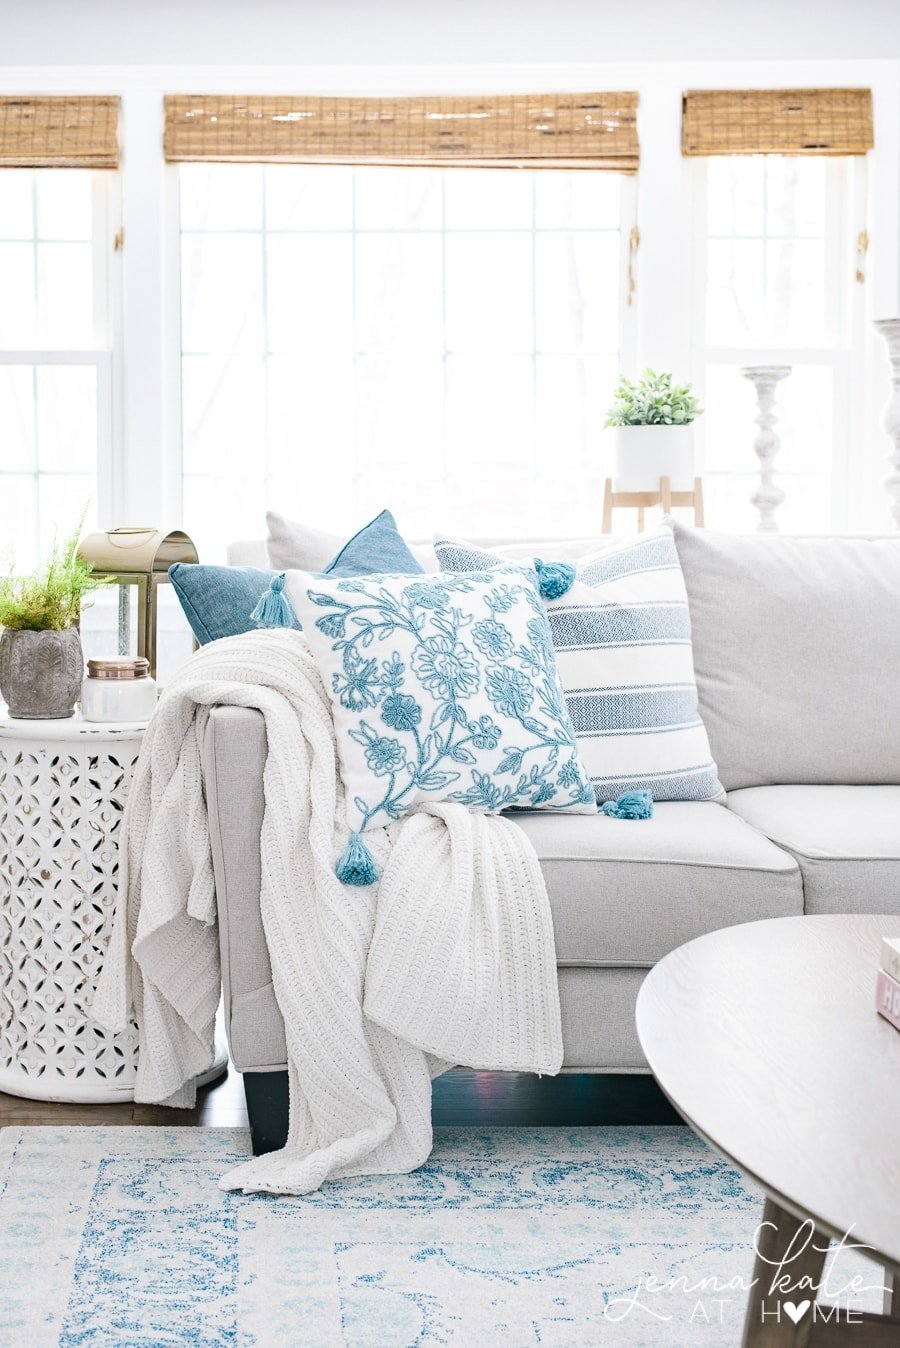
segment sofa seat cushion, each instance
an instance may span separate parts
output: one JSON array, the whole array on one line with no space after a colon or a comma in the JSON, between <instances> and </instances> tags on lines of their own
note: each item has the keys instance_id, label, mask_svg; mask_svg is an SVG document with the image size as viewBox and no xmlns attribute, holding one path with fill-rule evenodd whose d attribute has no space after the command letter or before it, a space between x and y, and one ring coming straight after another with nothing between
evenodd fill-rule
<instances>
[{"instance_id":1,"label":"sofa seat cushion","mask_svg":"<svg viewBox=\"0 0 900 1348\"><path fill-rule=\"evenodd\" d=\"M900 785L784 785L743 789L729 793L728 808L797 858L803 880L806 913L900 913Z\"/></svg>"},{"instance_id":2,"label":"sofa seat cushion","mask_svg":"<svg viewBox=\"0 0 900 1348\"><path fill-rule=\"evenodd\" d=\"M594 816L523 813L510 816L528 835L538 855L547 886L552 912L559 965L650 965L677 946L697 936L728 925L802 912L802 886L796 861L736 815L716 803L668 802L656 805L651 820L633 821Z\"/></svg>"},{"instance_id":3,"label":"sofa seat cushion","mask_svg":"<svg viewBox=\"0 0 900 1348\"><path fill-rule=\"evenodd\" d=\"M635 1024L635 1001L647 970L639 967L612 968L600 971L587 967L560 968L558 977L565 1070L592 1070L599 1065L601 1070L629 1073L649 1070L638 1041ZM271 982L253 992L234 995L230 1008L229 1037L232 1058L239 1071L273 1071L286 1069L287 1055L284 1025Z\"/></svg>"}]
</instances>

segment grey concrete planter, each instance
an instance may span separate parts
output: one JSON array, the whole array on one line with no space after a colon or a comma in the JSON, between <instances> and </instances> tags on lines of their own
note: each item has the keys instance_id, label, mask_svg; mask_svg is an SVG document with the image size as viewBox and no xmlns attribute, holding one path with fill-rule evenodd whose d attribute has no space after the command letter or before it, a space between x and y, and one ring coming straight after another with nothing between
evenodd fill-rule
<instances>
[{"instance_id":1,"label":"grey concrete planter","mask_svg":"<svg viewBox=\"0 0 900 1348\"><path fill-rule=\"evenodd\" d=\"M84 673L84 662L78 627L72 627L59 631L3 630L0 639L0 693L7 704L11 717L23 719L61 719L73 716L75 702L79 695Z\"/></svg>"}]
</instances>

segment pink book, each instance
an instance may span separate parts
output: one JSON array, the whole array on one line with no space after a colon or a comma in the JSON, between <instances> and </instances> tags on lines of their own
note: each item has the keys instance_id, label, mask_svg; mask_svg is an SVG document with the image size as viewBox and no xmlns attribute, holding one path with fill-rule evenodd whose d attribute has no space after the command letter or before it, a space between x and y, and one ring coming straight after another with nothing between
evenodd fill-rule
<instances>
[{"instance_id":1,"label":"pink book","mask_svg":"<svg viewBox=\"0 0 900 1348\"><path fill-rule=\"evenodd\" d=\"M900 936L891 938L882 938L880 966L894 979L900 981Z\"/></svg>"},{"instance_id":2,"label":"pink book","mask_svg":"<svg viewBox=\"0 0 900 1348\"><path fill-rule=\"evenodd\" d=\"M881 968L878 973L876 992L876 1005L879 1014L892 1024L896 1028L900 1031L900 982L892 977Z\"/></svg>"}]
</instances>

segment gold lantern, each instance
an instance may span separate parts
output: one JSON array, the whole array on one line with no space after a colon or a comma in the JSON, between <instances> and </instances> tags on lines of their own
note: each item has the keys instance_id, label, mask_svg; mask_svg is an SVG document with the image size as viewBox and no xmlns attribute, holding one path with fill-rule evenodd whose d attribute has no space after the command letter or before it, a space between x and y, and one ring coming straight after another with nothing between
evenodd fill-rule
<instances>
[{"instance_id":1,"label":"gold lantern","mask_svg":"<svg viewBox=\"0 0 900 1348\"><path fill-rule=\"evenodd\" d=\"M137 656L148 659L150 677L156 677L158 604L156 587L169 581L168 568L176 562L198 563L197 548L187 534L181 531L166 531L141 527L120 527L87 535L80 543L77 554L92 566L95 575L111 578L119 588L118 633L119 655L127 655L129 642L131 587L137 586Z\"/></svg>"}]
</instances>

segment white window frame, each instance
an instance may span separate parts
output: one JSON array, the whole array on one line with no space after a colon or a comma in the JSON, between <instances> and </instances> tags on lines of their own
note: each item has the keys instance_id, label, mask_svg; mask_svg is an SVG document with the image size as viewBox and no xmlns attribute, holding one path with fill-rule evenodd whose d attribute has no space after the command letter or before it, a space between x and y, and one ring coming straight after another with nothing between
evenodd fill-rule
<instances>
[{"instance_id":1,"label":"white window frame","mask_svg":"<svg viewBox=\"0 0 900 1348\"><path fill-rule=\"evenodd\" d=\"M866 285L858 287L865 339L853 353L861 412L848 443L847 464L835 466L834 495L843 499L848 526L861 531L890 528L882 482L888 445L879 421L889 391L883 345L870 320L900 314L900 60L710 61L672 61L458 66L177 66L157 67L60 66L0 67L0 93L94 93L114 88L122 97L121 138L125 150L120 172L125 245L113 260L121 270L120 312L113 343L111 445L103 495L112 513L104 523L139 522L177 528L181 523L177 169L164 163L162 145L163 93L219 92L288 94L301 89L311 94L402 94L597 88L638 90L641 163L636 192L640 246L635 262L636 288L628 316L635 339L622 332L622 371L632 373L646 365L681 370L693 351L691 289L693 271L691 165L680 154L681 96L687 87L776 88L788 78L794 87L867 86L874 91L875 149L869 156L866 223L870 238ZM627 266L628 233L623 212L623 268Z\"/></svg>"},{"instance_id":2,"label":"white window frame","mask_svg":"<svg viewBox=\"0 0 900 1348\"><path fill-rule=\"evenodd\" d=\"M819 365L831 370L833 431L829 472L831 487L829 528L837 532L846 531L851 524L849 506L852 465L851 430L862 423L864 406L859 375L865 340L864 286L855 280L856 242L866 229L866 161L853 158L826 160L826 218L831 227L825 238L827 271L840 277L836 292L829 294L828 329L834 344L820 347L783 346L737 347L712 344L706 341L706 291L702 282L707 266L707 195L709 158L689 160L692 183L692 273L697 282L692 289L691 370L701 404L706 399L706 373L709 365ZM699 472L705 473L706 427L702 417L696 424L695 439ZM752 476L757 465L752 453L755 426L746 426L747 472ZM717 471L713 475L725 477L736 474Z\"/></svg>"},{"instance_id":3,"label":"white window frame","mask_svg":"<svg viewBox=\"0 0 900 1348\"><path fill-rule=\"evenodd\" d=\"M91 197L92 247L93 343L89 346L66 348L39 346L28 348L0 348L0 366L31 366L36 374L40 366L89 367L95 369L97 446L96 459L96 515L99 520L109 519L115 512L119 463L114 450L120 401L114 383L121 364L122 333L121 326L121 273L115 259L121 200L117 175L109 171L83 170L92 173ZM38 484L44 474L37 463L32 472L17 473L16 476L33 477ZM33 173L54 172L50 169L34 169ZM0 489L4 477L0 473Z\"/></svg>"}]
</instances>

